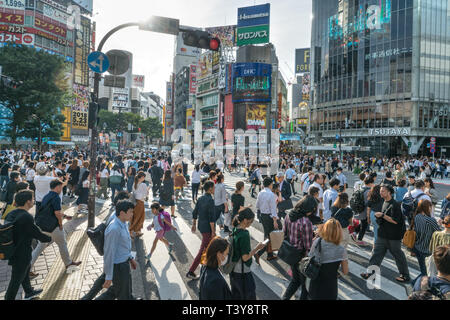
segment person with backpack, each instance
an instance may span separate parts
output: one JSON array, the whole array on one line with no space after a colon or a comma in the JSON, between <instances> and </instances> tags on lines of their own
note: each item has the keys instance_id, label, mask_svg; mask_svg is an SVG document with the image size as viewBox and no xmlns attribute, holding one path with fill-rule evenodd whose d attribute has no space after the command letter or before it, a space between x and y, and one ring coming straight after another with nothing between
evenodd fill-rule
<instances>
[{"instance_id":1,"label":"person with backpack","mask_svg":"<svg viewBox=\"0 0 450 320\"><path fill-rule=\"evenodd\" d=\"M227 240L216 236L210 243L207 248L205 258L206 260L200 276L199 293L199 300L232 300L232 293L219 267L227 263L230 247Z\"/></svg>"},{"instance_id":2,"label":"person with backpack","mask_svg":"<svg viewBox=\"0 0 450 320\"><path fill-rule=\"evenodd\" d=\"M34 193L30 190L20 190L15 196L14 200L17 206L7 217L2 229L0 225L0 234L9 225L14 225L11 240L14 245L14 249L7 262L12 268L10 281L5 296L5 300L15 300L18 291L21 284L25 294L24 300L30 300L39 295L43 290L35 290L31 285L29 274L31 268L30 264L32 248L31 243L34 238L43 243L47 243L51 241L51 237L43 233L35 223L29 211L34 205ZM5 253L1 251L5 248L0 247L0 253Z\"/></svg>"},{"instance_id":3,"label":"person with backpack","mask_svg":"<svg viewBox=\"0 0 450 320\"><path fill-rule=\"evenodd\" d=\"M150 261L151 257L155 250L158 242L159 241L163 242L168 248L169 254L173 251L173 244L168 241L164 236L167 231L173 230L177 231L176 227L172 225L171 221L170 214L163 209L158 202L154 202L151 206L151 210L153 217L153 223L146 228L150 231L152 228L155 230L156 234L153 244L149 253L146 257Z\"/></svg>"},{"instance_id":4,"label":"person with backpack","mask_svg":"<svg viewBox=\"0 0 450 320\"><path fill-rule=\"evenodd\" d=\"M374 178L370 175L365 178L364 183L364 187L360 190L354 192L350 200L350 205L355 215L354 218L360 221L359 227L356 229L358 232L358 236L354 232L350 236L351 240L359 246L360 245L364 246L368 244L362 240L367 229L370 219L370 213L367 208L368 200L368 195L370 191L374 186Z\"/></svg>"},{"instance_id":5,"label":"person with backpack","mask_svg":"<svg viewBox=\"0 0 450 320\"><path fill-rule=\"evenodd\" d=\"M198 276L194 272L200 263L202 255L212 239L216 234L216 228L215 223L217 219L215 212L215 207L213 197L215 185L213 181L207 181L204 185L205 194L199 198L192 213L193 218L191 231L195 233L197 229L197 223L198 225L198 229L202 236L202 241L198 252L186 276L188 279L198 279Z\"/></svg>"},{"instance_id":6,"label":"person with backpack","mask_svg":"<svg viewBox=\"0 0 450 320\"><path fill-rule=\"evenodd\" d=\"M111 199L113 203L115 194L117 191L121 191L123 190L122 186L122 182L124 178L122 174L122 170L120 168L117 164L115 164L112 169L110 173L109 180L109 182L112 194Z\"/></svg>"},{"instance_id":7,"label":"person with backpack","mask_svg":"<svg viewBox=\"0 0 450 320\"><path fill-rule=\"evenodd\" d=\"M401 248L403 236L406 230L404 217L401 211L400 204L393 199L394 191L393 187L390 185L382 185L381 188L380 193L384 201L381 212L376 212L375 216L379 225L377 242L375 244L374 251L369 262L369 267L375 265L380 267L388 249L393 256L399 270L400 276L396 278L396 281L404 283L409 282L410 280L408 265L406 257ZM368 273L362 273L361 277L366 280L372 275Z\"/></svg>"},{"instance_id":8,"label":"person with backpack","mask_svg":"<svg viewBox=\"0 0 450 320\"><path fill-rule=\"evenodd\" d=\"M316 201L310 197L305 197L299 201L286 217L284 222L283 231L284 231L286 240L299 251L299 261L296 263L290 266L292 273L292 278L287 288L282 297L283 300L290 300L300 286L302 287L300 300L307 300L306 278L299 272L299 263L302 258L306 256L310 249L313 241L313 225L308 217L315 214L315 212L317 205Z\"/></svg>"},{"instance_id":9,"label":"person with backpack","mask_svg":"<svg viewBox=\"0 0 450 320\"><path fill-rule=\"evenodd\" d=\"M349 205L349 198L347 193L339 193L338 197L333 204L331 208L331 218L338 220L342 228L343 237L341 244L345 249L349 245L350 238L348 226L352 224L353 218L353 212Z\"/></svg>"},{"instance_id":10,"label":"person with backpack","mask_svg":"<svg viewBox=\"0 0 450 320\"><path fill-rule=\"evenodd\" d=\"M233 230L231 235L232 243L232 253L231 260L234 266L230 274L230 281L232 300L256 300L256 287L253 275L250 269L252 262L252 257L256 255L258 251L264 248L266 244L260 243L252 250L251 247L250 234L248 229L254 221L255 215L251 209L247 208L240 212L233 220Z\"/></svg>"},{"instance_id":11,"label":"person with backpack","mask_svg":"<svg viewBox=\"0 0 450 320\"><path fill-rule=\"evenodd\" d=\"M416 237L414 246L412 250L417 258L422 276L427 274L427 270L425 262L425 259L432 254L429 249L430 244L433 233L441 230L438 224L432 215L432 203L426 200L419 201L417 209L415 213L413 222L412 227L416 233Z\"/></svg>"},{"instance_id":12,"label":"person with backpack","mask_svg":"<svg viewBox=\"0 0 450 320\"><path fill-rule=\"evenodd\" d=\"M434 300L450 300L450 245L438 246L433 253L433 257L437 270L437 276L428 277L427 275L422 275L417 278L413 284L413 293L422 292L426 292L434 296Z\"/></svg>"},{"instance_id":13,"label":"person with backpack","mask_svg":"<svg viewBox=\"0 0 450 320\"><path fill-rule=\"evenodd\" d=\"M40 227L45 234L51 237L51 242L47 243L39 242L39 243L32 253L31 266L32 267L38 258L48 245L54 242L58 245L60 256L64 263L67 272L70 273L74 268L78 267L81 263L80 261L73 261L71 258L67 247L66 234L63 227L63 219L68 218L62 211L60 194L62 193L63 184L59 179L55 179L50 182L50 191L43 199L40 208L36 213L35 218L36 225Z\"/></svg>"},{"instance_id":14,"label":"person with backpack","mask_svg":"<svg viewBox=\"0 0 450 320\"><path fill-rule=\"evenodd\" d=\"M421 180L417 180L414 186L414 190L407 192L404 197L401 203L401 209L403 214L407 219L410 226L412 221L413 215L417 208L419 201L423 200L427 200L432 202L431 197L425 193L425 183Z\"/></svg>"}]
</instances>

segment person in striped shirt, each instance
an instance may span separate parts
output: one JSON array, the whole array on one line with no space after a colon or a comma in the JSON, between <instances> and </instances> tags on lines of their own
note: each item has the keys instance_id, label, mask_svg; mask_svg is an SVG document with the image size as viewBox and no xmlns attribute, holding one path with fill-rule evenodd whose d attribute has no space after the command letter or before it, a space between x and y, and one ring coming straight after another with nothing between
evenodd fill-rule
<instances>
[{"instance_id":1,"label":"person in striped shirt","mask_svg":"<svg viewBox=\"0 0 450 320\"><path fill-rule=\"evenodd\" d=\"M313 239L313 225L308 217L317 211L317 201L312 197L305 197L299 201L289 215L286 216L284 223L283 231L287 235L289 242L301 252L303 258L308 253L311 247ZM290 266L292 271L292 278L290 283L283 296L282 300L290 300L290 299L301 285L302 287L302 291L300 300L306 300L307 294L305 283L305 277L299 272L299 262Z\"/></svg>"},{"instance_id":2,"label":"person in striped shirt","mask_svg":"<svg viewBox=\"0 0 450 320\"><path fill-rule=\"evenodd\" d=\"M428 200L420 200L415 214L413 227L416 233L416 241L413 250L417 258L420 267L421 275L427 275L427 270L425 262L426 257L430 256L433 253L429 251L429 247L432 236L435 231L440 231L440 228L436 220L431 216L432 210L432 203Z\"/></svg>"}]
</instances>

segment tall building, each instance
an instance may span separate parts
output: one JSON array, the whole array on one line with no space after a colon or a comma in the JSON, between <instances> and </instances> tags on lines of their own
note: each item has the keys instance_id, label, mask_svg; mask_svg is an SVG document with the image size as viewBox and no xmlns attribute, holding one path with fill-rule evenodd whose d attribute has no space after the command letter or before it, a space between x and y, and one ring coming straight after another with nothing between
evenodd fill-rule
<instances>
[{"instance_id":1,"label":"tall building","mask_svg":"<svg viewBox=\"0 0 450 320\"><path fill-rule=\"evenodd\" d=\"M335 143L337 134L341 136L349 150L357 151L366 146L368 154L379 154L391 156L403 154L414 154L431 155L427 145L432 137L436 138L436 152L439 157L443 148L450 152L450 51L448 45L450 41L450 2L446 0L322 0L313 2L313 13L311 47L311 70L312 110L310 118L311 140L318 145Z\"/></svg>"},{"instance_id":2,"label":"tall building","mask_svg":"<svg viewBox=\"0 0 450 320\"><path fill-rule=\"evenodd\" d=\"M95 24L92 24L89 16L92 14L92 0L15 0L13 1L0 1L0 47L9 42L33 47L37 50L40 50L63 57L67 64L67 72L74 98L71 104L66 106L59 106L60 112L66 116L66 120L63 125L64 131L61 141L79 144L85 144L89 143L88 119L90 73L86 60L95 43ZM0 144L9 144L2 129L8 126L8 120L0 118ZM7 112L0 104L0 114L7 116ZM18 144L29 144L31 141L18 141ZM73 19L73 12L81 14Z\"/></svg>"},{"instance_id":3,"label":"tall building","mask_svg":"<svg viewBox=\"0 0 450 320\"><path fill-rule=\"evenodd\" d=\"M190 69L189 65L184 67L177 73L175 80L175 100L174 102L175 128L182 128L186 129L186 110L189 103L189 89Z\"/></svg>"}]
</instances>

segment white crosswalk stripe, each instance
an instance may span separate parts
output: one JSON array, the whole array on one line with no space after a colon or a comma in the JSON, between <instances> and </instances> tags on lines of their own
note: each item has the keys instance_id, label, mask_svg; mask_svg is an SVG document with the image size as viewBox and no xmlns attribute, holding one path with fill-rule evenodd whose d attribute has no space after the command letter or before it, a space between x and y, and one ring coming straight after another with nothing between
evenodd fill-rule
<instances>
[{"instance_id":1,"label":"white crosswalk stripe","mask_svg":"<svg viewBox=\"0 0 450 320\"><path fill-rule=\"evenodd\" d=\"M371 300L375 296L379 299L398 299L403 300L407 299L408 285L397 283L392 275L398 276L398 270L393 258L386 256L381 264L381 286L380 290L363 288L367 284L359 275L365 271L371 256L370 251L374 242L372 235L366 234L364 240L371 246L365 247L359 247L351 243L347 249L349 253L349 275L338 279L338 298L342 300ZM185 271L180 271L178 266L171 258L164 244L160 241L151 259L151 268L154 273L161 299L195 299L190 293L186 285ZM261 258L261 266L253 262L251 269L255 277L262 282L272 295L281 298L289 283L289 278L285 276L289 268L284 262L278 261L278 266L282 267L285 273L281 273L275 266ZM195 234L191 232L191 223L178 212L178 218L171 220L178 230L177 235L192 257L196 256L201 243L201 237L198 230ZM260 242L264 240L262 229L256 219L252 226L248 229L253 242ZM407 258L411 278L413 279L419 275L418 264L416 258L410 256L407 250L402 248ZM242 181L246 179L227 174L225 180L226 189L231 195L237 181ZM155 236L155 231L148 231L144 228L144 234L143 238L147 253L149 252ZM192 195L189 186L185 191L185 201L179 201L178 205L190 201ZM435 209L436 219L440 214L440 204ZM152 221L147 218L144 227ZM193 262L189 260L187 268ZM229 284L229 277L225 277ZM219 234L224 237L224 232ZM246 182L246 188L250 186Z\"/></svg>"}]
</instances>

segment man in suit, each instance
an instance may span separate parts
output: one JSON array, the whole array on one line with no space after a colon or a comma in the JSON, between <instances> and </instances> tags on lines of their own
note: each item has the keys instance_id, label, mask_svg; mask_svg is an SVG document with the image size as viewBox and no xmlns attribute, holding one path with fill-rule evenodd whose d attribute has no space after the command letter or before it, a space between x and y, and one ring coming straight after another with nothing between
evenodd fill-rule
<instances>
[{"instance_id":1,"label":"man in suit","mask_svg":"<svg viewBox=\"0 0 450 320\"><path fill-rule=\"evenodd\" d=\"M15 250L13 256L9 259L9 263L12 267L11 277L4 300L14 300L21 284L25 293L24 300L30 300L41 293L43 289L36 290L31 286L29 274L30 274L32 251L31 243L33 238L46 243L51 241L51 237L44 234L41 231L35 224L32 216L28 212L34 205L34 193L30 190L20 190L15 196L16 209L9 213L5 222L14 224L13 239L15 246Z\"/></svg>"},{"instance_id":2,"label":"man in suit","mask_svg":"<svg viewBox=\"0 0 450 320\"><path fill-rule=\"evenodd\" d=\"M292 191L290 183L285 180L285 176L283 172L278 172L277 176L279 183L279 189L281 193L281 196L283 201L278 204L279 216L283 218L284 218L285 214L285 211L291 208L292 200L290 200L290 199L292 195Z\"/></svg>"},{"instance_id":3,"label":"man in suit","mask_svg":"<svg viewBox=\"0 0 450 320\"><path fill-rule=\"evenodd\" d=\"M151 167L149 171L150 171L153 187L152 185L152 189L153 197L156 197L157 192L160 193L162 178L164 174L164 170L159 166L158 166L156 161L154 160Z\"/></svg>"}]
</instances>

